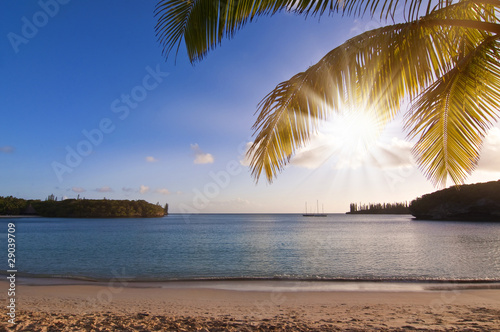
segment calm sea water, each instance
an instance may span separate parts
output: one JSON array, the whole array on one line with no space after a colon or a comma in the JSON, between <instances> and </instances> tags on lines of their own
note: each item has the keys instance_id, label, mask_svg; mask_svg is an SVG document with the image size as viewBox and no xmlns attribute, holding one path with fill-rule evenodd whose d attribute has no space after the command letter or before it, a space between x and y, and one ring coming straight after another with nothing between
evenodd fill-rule
<instances>
[{"instance_id":1,"label":"calm sea water","mask_svg":"<svg viewBox=\"0 0 500 332\"><path fill-rule=\"evenodd\" d=\"M336 214L323 218L307 218L300 215L218 215L170 215L164 218L146 219L56 219L46 218L0 219L1 235L0 247L4 249L3 271L7 270L7 223L13 221L16 226L16 266L18 274L37 277L58 276L97 279L121 278L137 280L210 279L227 279L238 278L259 279L366 280L447 280L500 281L500 223L435 222L411 220L411 216L371 215L367 216Z\"/></svg>"}]
</instances>

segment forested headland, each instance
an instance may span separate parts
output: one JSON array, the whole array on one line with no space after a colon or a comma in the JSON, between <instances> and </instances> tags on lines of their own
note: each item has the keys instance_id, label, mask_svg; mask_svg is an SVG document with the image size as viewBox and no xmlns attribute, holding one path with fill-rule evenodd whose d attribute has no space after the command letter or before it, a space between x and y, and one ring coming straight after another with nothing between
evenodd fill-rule
<instances>
[{"instance_id":1,"label":"forested headland","mask_svg":"<svg viewBox=\"0 0 500 332\"><path fill-rule=\"evenodd\" d=\"M128 200L92 199L67 199L58 201L51 195L46 201L36 200L28 200L17 198L11 196L5 197L0 197L0 215L36 215L44 217L88 218L121 218L136 217L140 218L153 217L162 217L168 213L168 204L163 207L158 204L152 204L143 200Z\"/></svg>"},{"instance_id":2,"label":"forested headland","mask_svg":"<svg viewBox=\"0 0 500 332\"><path fill-rule=\"evenodd\" d=\"M500 180L483 183L455 186L428 194L420 197L412 201L410 205L410 213L418 219L437 220L456 220L479 221L500 221Z\"/></svg>"}]
</instances>

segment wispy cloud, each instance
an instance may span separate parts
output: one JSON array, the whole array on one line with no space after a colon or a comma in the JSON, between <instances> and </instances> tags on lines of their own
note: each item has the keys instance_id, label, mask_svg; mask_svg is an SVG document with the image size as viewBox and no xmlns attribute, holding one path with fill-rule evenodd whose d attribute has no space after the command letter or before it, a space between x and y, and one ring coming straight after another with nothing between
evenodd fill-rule
<instances>
[{"instance_id":1,"label":"wispy cloud","mask_svg":"<svg viewBox=\"0 0 500 332\"><path fill-rule=\"evenodd\" d=\"M214 162L214 158L210 153L206 153L202 151L198 144L191 144L191 149L194 153L195 157L194 162L196 164L209 164Z\"/></svg>"},{"instance_id":2,"label":"wispy cloud","mask_svg":"<svg viewBox=\"0 0 500 332\"><path fill-rule=\"evenodd\" d=\"M368 162L372 165L379 168L384 169L390 169L402 167L408 167L413 165L413 158L411 152L413 145L412 143L394 137L389 144L378 143L376 147L369 157Z\"/></svg>"},{"instance_id":3,"label":"wispy cloud","mask_svg":"<svg viewBox=\"0 0 500 332\"><path fill-rule=\"evenodd\" d=\"M104 186L100 188L97 188L95 191L102 193L110 192L114 192L113 189L108 186Z\"/></svg>"},{"instance_id":4,"label":"wispy cloud","mask_svg":"<svg viewBox=\"0 0 500 332\"><path fill-rule=\"evenodd\" d=\"M245 146L244 154L241 156L239 161L242 166L249 166L252 158L252 156L248 156L248 152L253 143L254 142L247 142Z\"/></svg>"},{"instance_id":5,"label":"wispy cloud","mask_svg":"<svg viewBox=\"0 0 500 332\"><path fill-rule=\"evenodd\" d=\"M147 162L152 163L159 161L154 157L152 156L147 156L146 159Z\"/></svg>"},{"instance_id":6,"label":"wispy cloud","mask_svg":"<svg viewBox=\"0 0 500 332\"><path fill-rule=\"evenodd\" d=\"M15 148L11 146L1 146L0 148L0 152L9 154L14 152Z\"/></svg>"},{"instance_id":7,"label":"wispy cloud","mask_svg":"<svg viewBox=\"0 0 500 332\"><path fill-rule=\"evenodd\" d=\"M500 129L494 126L490 131L484 142L481 152L481 158L478 164L478 170L489 172L500 172Z\"/></svg>"},{"instance_id":8,"label":"wispy cloud","mask_svg":"<svg viewBox=\"0 0 500 332\"><path fill-rule=\"evenodd\" d=\"M338 147L335 143L335 140L333 140L326 135L319 133L312 137L309 143L304 147L300 148L297 152L292 158L290 164L294 166L310 169L315 169L319 167L329 160L328 159L334 155L338 149Z\"/></svg>"},{"instance_id":9,"label":"wispy cloud","mask_svg":"<svg viewBox=\"0 0 500 332\"><path fill-rule=\"evenodd\" d=\"M159 188L161 189L156 189L155 192L163 195L167 195L171 193L170 192L168 189L164 188Z\"/></svg>"},{"instance_id":10,"label":"wispy cloud","mask_svg":"<svg viewBox=\"0 0 500 332\"><path fill-rule=\"evenodd\" d=\"M334 140L326 135L318 133L306 147L302 148L295 154L291 160L291 165L310 169L316 169L328 162L331 158L334 163L334 169L357 169L364 166L368 166L383 169L391 169L401 167L413 166L411 151L412 143L394 137L390 142L386 143L378 142L364 149L349 151L345 151L339 141Z\"/></svg>"},{"instance_id":11,"label":"wispy cloud","mask_svg":"<svg viewBox=\"0 0 500 332\"><path fill-rule=\"evenodd\" d=\"M73 192L78 193L82 193L86 191L84 188L78 187L73 187L72 190Z\"/></svg>"},{"instance_id":12,"label":"wispy cloud","mask_svg":"<svg viewBox=\"0 0 500 332\"><path fill-rule=\"evenodd\" d=\"M243 199L239 197L235 198L225 202L221 202L227 204L230 206L235 205L246 206L250 206L251 204L251 202L249 200Z\"/></svg>"},{"instance_id":13,"label":"wispy cloud","mask_svg":"<svg viewBox=\"0 0 500 332\"><path fill-rule=\"evenodd\" d=\"M320 145L316 146L312 145L298 151L298 152L292 159L290 163L295 166L310 169L315 169L319 167L325 163L329 159L332 154L332 147L325 145Z\"/></svg>"},{"instance_id":14,"label":"wispy cloud","mask_svg":"<svg viewBox=\"0 0 500 332\"><path fill-rule=\"evenodd\" d=\"M137 190L132 188L124 187L122 189L123 192L137 192Z\"/></svg>"},{"instance_id":15,"label":"wispy cloud","mask_svg":"<svg viewBox=\"0 0 500 332\"><path fill-rule=\"evenodd\" d=\"M150 189L149 186L141 185L139 191L141 194L145 194L145 193L149 192Z\"/></svg>"},{"instance_id":16,"label":"wispy cloud","mask_svg":"<svg viewBox=\"0 0 500 332\"><path fill-rule=\"evenodd\" d=\"M238 197L233 199L225 200L215 200L210 202L211 205L215 207L222 207L233 208L236 206L242 207L246 207L252 205L252 203L248 200Z\"/></svg>"}]
</instances>

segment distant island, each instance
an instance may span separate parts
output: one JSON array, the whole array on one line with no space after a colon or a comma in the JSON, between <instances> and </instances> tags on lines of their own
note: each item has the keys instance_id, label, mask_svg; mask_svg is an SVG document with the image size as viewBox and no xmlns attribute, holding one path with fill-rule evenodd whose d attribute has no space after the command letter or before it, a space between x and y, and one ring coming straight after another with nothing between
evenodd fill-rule
<instances>
[{"instance_id":1,"label":"distant island","mask_svg":"<svg viewBox=\"0 0 500 332\"><path fill-rule=\"evenodd\" d=\"M134 217L139 218L162 217L168 213L168 204L163 207L158 204L152 204L143 200L134 200L86 199L67 199L58 201L52 194L45 201L37 200L28 200L12 197L0 197L0 215L36 215L44 217L86 218L130 218Z\"/></svg>"},{"instance_id":2,"label":"distant island","mask_svg":"<svg viewBox=\"0 0 500 332\"><path fill-rule=\"evenodd\" d=\"M490 182L456 186L425 195L414 200L410 204L410 212L416 219L435 220L481 221L500 221L500 180Z\"/></svg>"},{"instance_id":3,"label":"distant island","mask_svg":"<svg viewBox=\"0 0 500 332\"><path fill-rule=\"evenodd\" d=\"M410 214L408 203L404 202L405 203L379 203L374 204L372 203L368 204L364 204L350 203L350 211L345 214Z\"/></svg>"}]
</instances>

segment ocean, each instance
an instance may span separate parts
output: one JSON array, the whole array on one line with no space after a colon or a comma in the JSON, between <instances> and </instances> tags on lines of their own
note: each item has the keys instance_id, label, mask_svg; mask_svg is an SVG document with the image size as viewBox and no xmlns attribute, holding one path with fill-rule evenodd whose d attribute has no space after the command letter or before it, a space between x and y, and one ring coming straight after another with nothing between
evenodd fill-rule
<instances>
[{"instance_id":1,"label":"ocean","mask_svg":"<svg viewBox=\"0 0 500 332\"><path fill-rule=\"evenodd\" d=\"M31 278L61 278L69 280L122 280L142 282L166 282L174 280L251 280L393 282L419 281L424 282L500 282L500 223L416 221L409 215L357 215L331 214L324 218L306 217L296 214L219 214L179 215L172 214L163 218L139 219L88 219L38 218L0 219L1 244L0 248L4 248L3 273L10 269L7 264L7 241L8 223L15 223L17 276Z\"/></svg>"}]
</instances>

